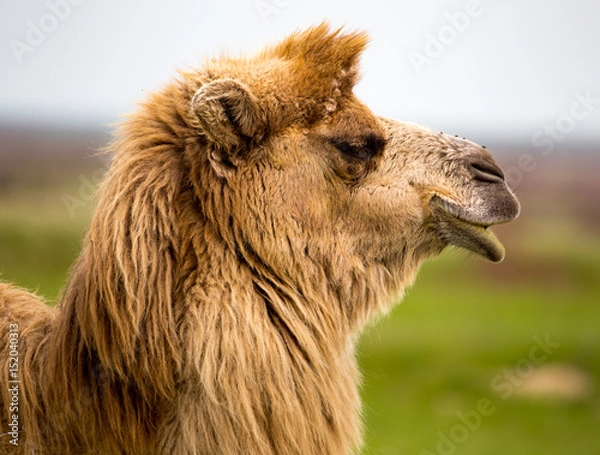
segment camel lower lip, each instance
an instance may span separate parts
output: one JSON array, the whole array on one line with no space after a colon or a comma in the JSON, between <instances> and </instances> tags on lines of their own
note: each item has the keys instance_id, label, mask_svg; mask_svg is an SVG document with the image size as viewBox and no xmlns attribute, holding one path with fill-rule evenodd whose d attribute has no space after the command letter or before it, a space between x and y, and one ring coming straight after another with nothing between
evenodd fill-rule
<instances>
[{"instance_id":1,"label":"camel lower lip","mask_svg":"<svg viewBox=\"0 0 600 455\"><path fill-rule=\"evenodd\" d=\"M435 196L430 203L434 212L436 225L439 236L449 244L465 249L482 256L493 262L499 262L503 260L505 253L504 247L493 233L492 231L488 229L489 224L472 222L456 215L456 211L451 209L454 205L448 203L439 197Z\"/></svg>"}]
</instances>

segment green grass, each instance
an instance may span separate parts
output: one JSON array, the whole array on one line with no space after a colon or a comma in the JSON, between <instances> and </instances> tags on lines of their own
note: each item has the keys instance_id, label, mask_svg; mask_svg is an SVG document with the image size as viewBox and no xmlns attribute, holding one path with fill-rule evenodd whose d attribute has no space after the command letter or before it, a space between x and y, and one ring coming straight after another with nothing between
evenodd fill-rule
<instances>
[{"instance_id":1,"label":"green grass","mask_svg":"<svg viewBox=\"0 0 600 455\"><path fill-rule=\"evenodd\" d=\"M367 454L407 454L436 453L441 431L446 437L454 426L461 423L456 414L476 410L479 399L487 398L492 401L496 412L482 419L480 427L468 433L466 441L452 446L442 445L439 453L474 454L600 454L600 396L597 388L600 376L599 333L600 258L591 251L579 256L555 257L566 274L574 274L579 279L568 283L556 281L526 281L516 285L497 277L492 279L486 269L511 265L487 265L478 260L448 254L425 265L414 288L393 313L364 336L361 348L367 428ZM549 357L546 364L571 365L589 376L595 387L592 395L572 400L523 398L514 393L505 398L492 387L492 380L506 369L518 368L520 361L528 359L534 335L561 344ZM518 385L531 374L525 369L515 380Z\"/></svg>"},{"instance_id":2,"label":"green grass","mask_svg":"<svg viewBox=\"0 0 600 455\"><path fill-rule=\"evenodd\" d=\"M30 192L16 191L0 195L0 276L3 281L12 282L27 289L37 291L47 299L54 300L62 287L69 268L78 254L81 242L94 204L89 203L72 217L61 199L64 194L78 195L76 187L72 188L51 187Z\"/></svg>"},{"instance_id":3,"label":"green grass","mask_svg":"<svg viewBox=\"0 0 600 455\"><path fill-rule=\"evenodd\" d=\"M574 224L564 223L555 231L546 231L539 236L523 227L523 235L506 239L509 256L503 264L495 265L455 252L446 253L424 266L414 287L392 313L367 330L358 349L363 379L366 454L451 454L521 455L600 454L600 309L600 263L598 239L592 235L584 235ZM72 219L60 198L63 193L77 194L76 183L73 188L47 189L38 192L0 195L0 269L3 279L37 291L49 299L55 298L77 253L93 203ZM528 358L534 336L547 337L561 344L545 363L573 366L592 381L591 394L575 399L527 398L514 394L504 397L492 387L493 378ZM476 410L478 402L484 398L490 400L494 412L482 417L476 429L468 430L464 441L437 449L440 438L449 437L462 424L456 414Z\"/></svg>"}]
</instances>

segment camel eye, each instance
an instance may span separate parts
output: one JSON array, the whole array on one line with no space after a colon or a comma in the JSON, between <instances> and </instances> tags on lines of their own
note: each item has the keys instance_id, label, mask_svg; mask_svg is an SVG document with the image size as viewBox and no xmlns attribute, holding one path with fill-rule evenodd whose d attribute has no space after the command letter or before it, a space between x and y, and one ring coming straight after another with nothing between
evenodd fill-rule
<instances>
[{"instance_id":1,"label":"camel eye","mask_svg":"<svg viewBox=\"0 0 600 455\"><path fill-rule=\"evenodd\" d=\"M378 135L372 133L357 139L349 140L346 138L333 138L331 141L334 146L346 157L365 161L370 159L381 153L385 145L385 139Z\"/></svg>"},{"instance_id":2,"label":"camel eye","mask_svg":"<svg viewBox=\"0 0 600 455\"><path fill-rule=\"evenodd\" d=\"M362 160L367 160L372 156L368 150L364 146L360 145L353 145L346 141L334 141L335 147L345 156Z\"/></svg>"}]
</instances>

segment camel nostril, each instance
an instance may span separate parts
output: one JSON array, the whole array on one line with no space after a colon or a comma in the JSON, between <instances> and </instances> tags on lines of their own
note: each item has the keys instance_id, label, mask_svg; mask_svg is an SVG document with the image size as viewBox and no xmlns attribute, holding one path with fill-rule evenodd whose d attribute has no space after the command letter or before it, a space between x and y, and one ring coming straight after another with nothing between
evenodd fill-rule
<instances>
[{"instance_id":1,"label":"camel nostril","mask_svg":"<svg viewBox=\"0 0 600 455\"><path fill-rule=\"evenodd\" d=\"M490 182L494 183L504 181L504 175L502 171L498 166L493 163L488 162L484 161L470 161L469 164L472 171L475 179L486 182Z\"/></svg>"}]
</instances>

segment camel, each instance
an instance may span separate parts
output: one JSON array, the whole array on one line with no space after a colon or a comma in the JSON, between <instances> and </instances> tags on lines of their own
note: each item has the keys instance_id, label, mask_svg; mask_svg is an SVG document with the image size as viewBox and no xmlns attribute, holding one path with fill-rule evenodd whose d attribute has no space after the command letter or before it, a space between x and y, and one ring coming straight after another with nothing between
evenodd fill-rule
<instances>
[{"instance_id":1,"label":"camel","mask_svg":"<svg viewBox=\"0 0 600 455\"><path fill-rule=\"evenodd\" d=\"M520 207L489 152L475 143L413 124L375 116L352 92L359 74L358 60L369 39L365 33L332 29L325 23L294 34L251 57L224 57L207 60L199 70L186 70L147 100L121 125L112 144L113 160L100 189L96 212L56 308L48 307L39 297L6 283L0 285L1 453L78 454L343 454L361 451L360 380L354 349L363 326L395 305L413 281L420 263L453 244L493 261L501 261L505 250L488 227L515 219Z\"/></svg>"}]
</instances>

